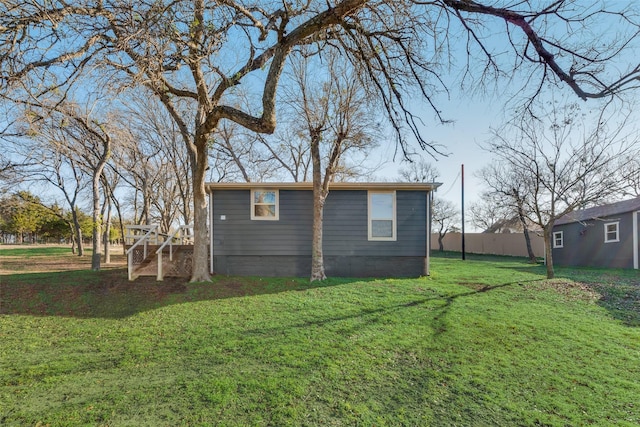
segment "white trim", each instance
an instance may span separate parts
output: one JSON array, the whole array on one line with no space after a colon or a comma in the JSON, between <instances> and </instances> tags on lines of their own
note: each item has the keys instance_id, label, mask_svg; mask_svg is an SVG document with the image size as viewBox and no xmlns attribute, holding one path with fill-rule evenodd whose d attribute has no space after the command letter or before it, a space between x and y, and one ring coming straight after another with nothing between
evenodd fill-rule
<instances>
[{"instance_id":1,"label":"white trim","mask_svg":"<svg viewBox=\"0 0 640 427\"><path fill-rule=\"evenodd\" d=\"M368 241L397 241L397 230L396 223L397 225L396 210L396 191L368 191L368 223L367 221L368 229ZM392 196L392 217L390 218L383 217L379 218L372 218L372 197L377 194L388 194ZM375 220L381 220L392 221L392 237L377 237L373 236L372 223Z\"/></svg>"},{"instance_id":2,"label":"white trim","mask_svg":"<svg viewBox=\"0 0 640 427\"><path fill-rule=\"evenodd\" d=\"M431 236L431 213L432 195L432 191L427 191L426 194L426 244L425 261L426 265L425 271L425 275L428 276L430 275L430 258Z\"/></svg>"},{"instance_id":3,"label":"white trim","mask_svg":"<svg viewBox=\"0 0 640 427\"><path fill-rule=\"evenodd\" d=\"M214 211L213 201L214 193L209 191L209 228L208 226L209 233L210 243L209 241L210 246L209 251L210 269L209 273L212 274L214 273Z\"/></svg>"},{"instance_id":4,"label":"white trim","mask_svg":"<svg viewBox=\"0 0 640 427\"><path fill-rule=\"evenodd\" d=\"M552 233L552 247L555 248L563 248L564 246L564 240L563 231L557 231ZM556 234L560 236L559 237L560 243L558 244L557 245L556 238Z\"/></svg>"},{"instance_id":5,"label":"white trim","mask_svg":"<svg viewBox=\"0 0 640 427\"><path fill-rule=\"evenodd\" d=\"M265 188L255 188L250 190L251 205L251 209L250 216L251 220L275 221L279 220L279 190L275 189ZM275 195L275 203L255 203L255 198L254 196L255 192L273 192ZM255 207L260 205L269 206L274 205L274 216L255 216Z\"/></svg>"},{"instance_id":6,"label":"white trim","mask_svg":"<svg viewBox=\"0 0 640 427\"><path fill-rule=\"evenodd\" d=\"M604 223L604 243L608 243L619 242L619 221L614 221L616 222L612 222ZM608 239L609 232L607 227L612 225L615 225L615 238L611 239Z\"/></svg>"},{"instance_id":7,"label":"white trim","mask_svg":"<svg viewBox=\"0 0 640 427\"><path fill-rule=\"evenodd\" d=\"M437 182L431 183L418 183L412 182L408 183L404 182L376 182L372 183L360 182L333 182L329 184L329 191L344 190L361 190L384 191L404 190L423 191L428 191L435 190L442 184ZM234 183L205 183L206 191L225 190L267 189L296 190L313 190L313 182L238 182Z\"/></svg>"},{"instance_id":8,"label":"white trim","mask_svg":"<svg viewBox=\"0 0 640 427\"><path fill-rule=\"evenodd\" d=\"M638 238L638 211L634 211L632 215L633 221L633 239L632 237L633 245L633 269L639 269Z\"/></svg>"}]
</instances>

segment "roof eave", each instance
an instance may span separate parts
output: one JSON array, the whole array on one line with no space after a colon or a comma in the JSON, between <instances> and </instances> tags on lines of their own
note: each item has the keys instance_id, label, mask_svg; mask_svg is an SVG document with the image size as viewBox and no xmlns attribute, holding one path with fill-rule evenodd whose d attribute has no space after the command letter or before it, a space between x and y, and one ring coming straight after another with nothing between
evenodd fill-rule
<instances>
[{"instance_id":1,"label":"roof eave","mask_svg":"<svg viewBox=\"0 0 640 427\"><path fill-rule=\"evenodd\" d=\"M329 190L388 190L386 191L399 190L430 191L436 190L442 183L435 182L429 183L399 182L336 182L329 185ZM238 182L230 183L226 182L224 183L205 183L205 188L207 192L218 190L237 190L258 189L303 190L313 190L313 182Z\"/></svg>"}]
</instances>

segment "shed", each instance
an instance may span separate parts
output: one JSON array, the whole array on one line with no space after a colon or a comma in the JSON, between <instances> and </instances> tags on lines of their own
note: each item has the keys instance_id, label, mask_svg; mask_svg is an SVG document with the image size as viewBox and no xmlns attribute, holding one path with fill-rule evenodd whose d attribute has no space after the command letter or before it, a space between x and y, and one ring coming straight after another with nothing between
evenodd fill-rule
<instances>
[{"instance_id":1,"label":"shed","mask_svg":"<svg viewBox=\"0 0 640 427\"><path fill-rule=\"evenodd\" d=\"M557 220L554 226L552 239L552 247L554 264L562 266L584 266L639 269L639 246L638 213L640 209L640 197L633 199L576 211Z\"/></svg>"},{"instance_id":2,"label":"shed","mask_svg":"<svg viewBox=\"0 0 640 427\"><path fill-rule=\"evenodd\" d=\"M435 183L331 183L324 209L323 238L324 265L327 276L342 277L416 277L429 274L431 192L441 184ZM298 183L210 183L205 186L209 194L210 218L210 260L212 273L235 275L282 276L308 276L311 271L313 208L312 182Z\"/></svg>"}]
</instances>

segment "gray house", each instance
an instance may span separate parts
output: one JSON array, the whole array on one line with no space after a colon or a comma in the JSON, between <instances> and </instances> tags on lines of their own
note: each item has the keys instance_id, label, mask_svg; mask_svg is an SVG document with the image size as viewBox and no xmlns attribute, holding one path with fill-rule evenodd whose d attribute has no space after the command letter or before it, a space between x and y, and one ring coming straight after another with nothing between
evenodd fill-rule
<instances>
[{"instance_id":1,"label":"gray house","mask_svg":"<svg viewBox=\"0 0 640 427\"><path fill-rule=\"evenodd\" d=\"M429 274L430 216L431 192L441 185L436 183L332 183L324 208L323 249L326 275L337 277L415 277ZM313 193L311 183L209 183L206 187L209 194L211 271L219 274L273 276L309 276L311 269L311 254L313 211Z\"/></svg>"},{"instance_id":2,"label":"gray house","mask_svg":"<svg viewBox=\"0 0 640 427\"><path fill-rule=\"evenodd\" d=\"M552 246L554 263L558 265L627 268L639 269L639 243L638 214L640 210L640 198L633 199L574 212L559 219L554 226Z\"/></svg>"}]
</instances>

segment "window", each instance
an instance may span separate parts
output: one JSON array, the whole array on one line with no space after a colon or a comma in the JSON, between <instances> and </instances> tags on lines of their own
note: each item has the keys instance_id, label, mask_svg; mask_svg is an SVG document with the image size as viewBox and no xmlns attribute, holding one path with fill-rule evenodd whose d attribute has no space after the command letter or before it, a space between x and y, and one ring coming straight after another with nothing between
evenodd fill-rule
<instances>
[{"instance_id":1,"label":"window","mask_svg":"<svg viewBox=\"0 0 640 427\"><path fill-rule=\"evenodd\" d=\"M618 242L619 240L619 222L614 222L612 223L605 223L604 226L605 239L605 243L614 242Z\"/></svg>"},{"instance_id":2,"label":"window","mask_svg":"<svg viewBox=\"0 0 640 427\"><path fill-rule=\"evenodd\" d=\"M553 248L563 248L563 231L553 232Z\"/></svg>"},{"instance_id":3,"label":"window","mask_svg":"<svg viewBox=\"0 0 640 427\"><path fill-rule=\"evenodd\" d=\"M251 190L251 220L279 220L279 194L277 190Z\"/></svg>"},{"instance_id":4,"label":"window","mask_svg":"<svg viewBox=\"0 0 640 427\"><path fill-rule=\"evenodd\" d=\"M368 240L396 241L396 217L395 192L368 192Z\"/></svg>"}]
</instances>

